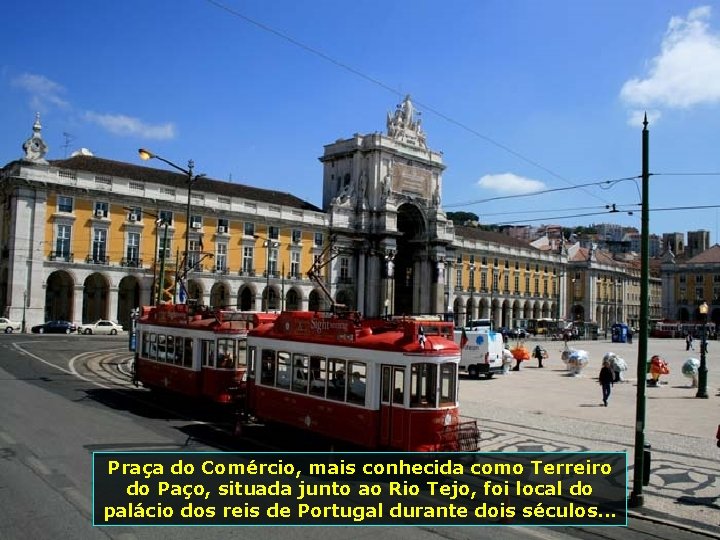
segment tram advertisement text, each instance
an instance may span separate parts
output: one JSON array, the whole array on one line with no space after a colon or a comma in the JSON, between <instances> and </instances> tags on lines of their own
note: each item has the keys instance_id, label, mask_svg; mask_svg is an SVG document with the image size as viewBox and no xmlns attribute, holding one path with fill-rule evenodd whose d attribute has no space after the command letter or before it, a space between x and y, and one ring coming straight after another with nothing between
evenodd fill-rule
<instances>
[{"instance_id":1,"label":"tram advertisement text","mask_svg":"<svg viewBox=\"0 0 720 540\"><path fill-rule=\"evenodd\" d=\"M627 458L625 453L295 453L264 453L94 452L93 457L93 525L100 526L183 525L467 525L552 525L575 526L627 524L626 488Z\"/></svg>"}]
</instances>

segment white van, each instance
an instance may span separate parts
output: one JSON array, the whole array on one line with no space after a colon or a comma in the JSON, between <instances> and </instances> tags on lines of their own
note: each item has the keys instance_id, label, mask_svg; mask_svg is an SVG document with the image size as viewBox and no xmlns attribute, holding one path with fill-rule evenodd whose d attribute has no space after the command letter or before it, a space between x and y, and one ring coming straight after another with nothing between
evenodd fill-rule
<instances>
[{"instance_id":1,"label":"white van","mask_svg":"<svg viewBox=\"0 0 720 540\"><path fill-rule=\"evenodd\" d=\"M464 331L467 341L463 347L463 330L456 330L454 334L454 340L462 348L459 368L461 373L466 372L470 377L477 378L482 374L488 379L492 378L495 373L501 373L503 369L503 359L502 355L504 346L502 335L487 328L478 328Z\"/></svg>"}]
</instances>

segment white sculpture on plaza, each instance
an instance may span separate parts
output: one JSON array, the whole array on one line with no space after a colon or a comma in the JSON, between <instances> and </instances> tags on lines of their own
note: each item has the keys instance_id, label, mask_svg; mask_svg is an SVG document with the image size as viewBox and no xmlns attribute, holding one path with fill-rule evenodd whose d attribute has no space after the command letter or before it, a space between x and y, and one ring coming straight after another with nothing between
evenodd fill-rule
<instances>
[{"instance_id":1,"label":"white sculpture on plaza","mask_svg":"<svg viewBox=\"0 0 720 540\"><path fill-rule=\"evenodd\" d=\"M625 360L612 352L607 352L603 357L603 362L608 361L615 375L615 382L623 381L623 372L627 371L628 366Z\"/></svg>"},{"instance_id":2,"label":"white sculpture on plaza","mask_svg":"<svg viewBox=\"0 0 720 540\"><path fill-rule=\"evenodd\" d=\"M587 351L583 350L570 349L566 349L561 353L561 358L566 365L570 376L576 377L581 375L582 371L589 361L589 357Z\"/></svg>"},{"instance_id":3,"label":"white sculpture on plaza","mask_svg":"<svg viewBox=\"0 0 720 540\"><path fill-rule=\"evenodd\" d=\"M692 387L695 388L698 386L698 376L700 364L699 360L695 358L688 358L683 365L681 369L683 375L691 379L692 383Z\"/></svg>"}]
</instances>

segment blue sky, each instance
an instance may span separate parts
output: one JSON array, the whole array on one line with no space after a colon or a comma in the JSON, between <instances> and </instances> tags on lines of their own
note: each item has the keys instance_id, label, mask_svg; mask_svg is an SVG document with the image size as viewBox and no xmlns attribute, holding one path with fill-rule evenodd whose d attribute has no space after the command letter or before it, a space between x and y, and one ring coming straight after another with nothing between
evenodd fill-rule
<instances>
[{"instance_id":1,"label":"blue sky","mask_svg":"<svg viewBox=\"0 0 720 540\"><path fill-rule=\"evenodd\" d=\"M391 1L340 2L329 0L309 2L217 0L125 0L121 2L37 0L31 4L13 1L3 6L4 38L0 50L0 164L22 157L21 144L31 133L35 110L40 112L50 159L62 158L82 146L101 157L140 164L136 150L143 146L182 166L192 158L198 171L216 178L288 191L320 206L323 145L356 133L385 132L385 117L408 92L421 112L429 147L444 153L444 209L475 212L483 222L556 223L569 226L608 222L640 227L640 181L625 181L524 197L519 194L637 176L641 173L641 113L646 110L650 121L651 233L707 229L716 243L720 208L662 212L663 208L720 204L718 181L720 168L720 2L595 0ZM635 213L601 213L611 204ZM488 202L467 203L508 195L516 197Z\"/></svg>"}]
</instances>

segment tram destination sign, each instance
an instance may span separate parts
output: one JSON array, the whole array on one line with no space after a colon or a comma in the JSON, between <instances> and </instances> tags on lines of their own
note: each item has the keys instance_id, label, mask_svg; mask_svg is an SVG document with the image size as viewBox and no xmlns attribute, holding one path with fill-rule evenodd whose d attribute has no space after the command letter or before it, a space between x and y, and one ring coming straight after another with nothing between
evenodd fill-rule
<instances>
[{"instance_id":1,"label":"tram destination sign","mask_svg":"<svg viewBox=\"0 0 720 540\"><path fill-rule=\"evenodd\" d=\"M93 522L94 526L211 525L262 526L337 526L360 525L435 526L512 525L556 526L627 526L627 457L624 452L602 453L267 453L94 452L93 457Z\"/></svg>"}]
</instances>

